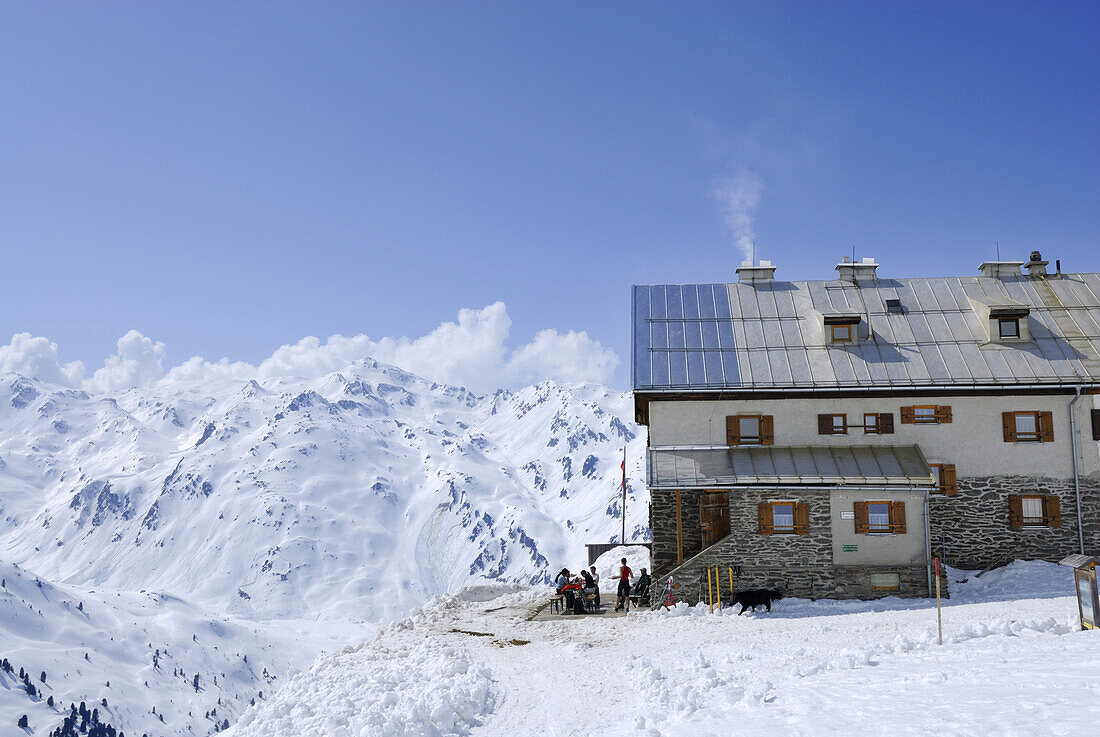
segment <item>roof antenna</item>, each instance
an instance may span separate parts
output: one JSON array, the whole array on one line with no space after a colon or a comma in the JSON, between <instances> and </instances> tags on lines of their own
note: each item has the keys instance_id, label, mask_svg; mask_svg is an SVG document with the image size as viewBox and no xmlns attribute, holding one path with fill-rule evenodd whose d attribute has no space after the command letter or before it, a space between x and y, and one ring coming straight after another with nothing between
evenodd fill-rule
<instances>
[{"instance_id":1,"label":"roof antenna","mask_svg":"<svg viewBox=\"0 0 1100 737\"><path fill-rule=\"evenodd\" d=\"M752 242L752 250L751 254L752 260L752 266L756 266L755 251L756 244L755 243L755 238Z\"/></svg>"},{"instance_id":2,"label":"roof antenna","mask_svg":"<svg viewBox=\"0 0 1100 737\"><path fill-rule=\"evenodd\" d=\"M999 241L996 241L996 254L998 263L1001 259L1000 257L999 246Z\"/></svg>"}]
</instances>

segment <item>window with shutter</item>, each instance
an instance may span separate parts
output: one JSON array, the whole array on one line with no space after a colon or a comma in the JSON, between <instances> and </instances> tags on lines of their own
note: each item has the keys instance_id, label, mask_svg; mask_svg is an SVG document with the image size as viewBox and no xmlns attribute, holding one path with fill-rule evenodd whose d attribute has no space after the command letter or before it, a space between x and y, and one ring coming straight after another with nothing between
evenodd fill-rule
<instances>
[{"instance_id":1,"label":"window with shutter","mask_svg":"<svg viewBox=\"0 0 1100 737\"><path fill-rule=\"evenodd\" d=\"M952 408L949 406L942 406L936 406L936 422L943 424L947 424L952 422Z\"/></svg>"},{"instance_id":2,"label":"window with shutter","mask_svg":"<svg viewBox=\"0 0 1100 737\"><path fill-rule=\"evenodd\" d=\"M863 418L863 429L866 434L879 434L879 419L880 415L876 413L864 413Z\"/></svg>"},{"instance_id":3,"label":"window with shutter","mask_svg":"<svg viewBox=\"0 0 1100 737\"><path fill-rule=\"evenodd\" d=\"M1061 527L1060 497L1053 495L1044 495L1032 494L1030 495L1013 495L1009 496L1010 520L1010 526L1016 529L1030 527Z\"/></svg>"},{"instance_id":4,"label":"window with shutter","mask_svg":"<svg viewBox=\"0 0 1100 737\"><path fill-rule=\"evenodd\" d=\"M897 534L905 534L907 530L906 524L905 503L900 501L890 502L889 517L889 524L890 532Z\"/></svg>"},{"instance_id":5,"label":"window with shutter","mask_svg":"<svg viewBox=\"0 0 1100 737\"><path fill-rule=\"evenodd\" d=\"M900 420L901 424L914 424L915 420L915 416L914 407L910 406L904 406L900 408Z\"/></svg>"},{"instance_id":6,"label":"window with shutter","mask_svg":"<svg viewBox=\"0 0 1100 737\"><path fill-rule=\"evenodd\" d=\"M956 469L954 464L942 464L941 486L945 495L957 495L957 482Z\"/></svg>"},{"instance_id":7,"label":"window with shutter","mask_svg":"<svg viewBox=\"0 0 1100 737\"><path fill-rule=\"evenodd\" d=\"M1022 497L1019 495L1011 495L1008 497L1009 505L1009 523L1011 528L1021 528L1023 525L1023 508Z\"/></svg>"},{"instance_id":8,"label":"window with shutter","mask_svg":"<svg viewBox=\"0 0 1100 737\"><path fill-rule=\"evenodd\" d=\"M1052 528L1061 526L1060 499L1057 495L1049 495L1045 497L1044 515L1046 520L1046 525Z\"/></svg>"},{"instance_id":9,"label":"window with shutter","mask_svg":"<svg viewBox=\"0 0 1100 737\"><path fill-rule=\"evenodd\" d=\"M772 505L767 502L762 502L758 504L758 529L760 534L769 535L774 533L774 525L772 511Z\"/></svg>"},{"instance_id":10,"label":"window with shutter","mask_svg":"<svg viewBox=\"0 0 1100 737\"><path fill-rule=\"evenodd\" d=\"M809 518L809 507L808 503L802 502L795 505L795 514L794 533L801 535L808 535L810 531Z\"/></svg>"},{"instance_id":11,"label":"window with shutter","mask_svg":"<svg viewBox=\"0 0 1100 737\"><path fill-rule=\"evenodd\" d=\"M818 414L818 428L819 434L826 435L830 435L847 434L847 427L846 414Z\"/></svg>"},{"instance_id":12,"label":"window with shutter","mask_svg":"<svg viewBox=\"0 0 1100 737\"><path fill-rule=\"evenodd\" d=\"M764 415L760 417L760 444L765 445L774 445L774 425L773 416Z\"/></svg>"},{"instance_id":13,"label":"window with shutter","mask_svg":"<svg viewBox=\"0 0 1100 737\"><path fill-rule=\"evenodd\" d=\"M1038 412L1039 418L1040 442L1053 442L1054 437L1053 418L1052 412L1046 411Z\"/></svg>"},{"instance_id":14,"label":"window with shutter","mask_svg":"<svg viewBox=\"0 0 1100 737\"><path fill-rule=\"evenodd\" d=\"M882 434L894 434L894 418L892 413L878 413L879 433Z\"/></svg>"},{"instance_id":15,"label":"window with shutter","mask_svg":"<svg viewBox=\"0 0 1100 737\"><path fill-rule=\"evenodd\" d=\"M1029 411L1002 412L1004 435L1005 442L1052 442L1054 437L1052 412Z\"/></svg>"},{"instance_id":16,"label":"window with shutter","mask_svg":"<svg viewBox=\"0 0 1100 737\"><path fill-rule=\"evenodd\" d=\"M738 445L740 436L739 429L739 424L738 417L734 416L727 416L726 420L727 444L731 446Z\"/></svg>"},{"instance_id":17,"label":"window with shutter","mask_svg":"<svg viewBox=\"0 0 1100 737\"><path fill-rule=\"evenodd\" d=\"M727 417L727 445L770 445L774 443L774 425L772 416L764 415L737 415Z\"/></svg>"},{"instance_id":18,"label":"window with shutter","mask_svg":"<svg viewBox=\"0 0 1100 737\"><path fill-rule=\"evenodd\" d=\"M868 507L868 503L864 501L858 501L853 504L854 514L854 530L856 534L866 534L869 530Z\"/></svg>"}]
</instances>

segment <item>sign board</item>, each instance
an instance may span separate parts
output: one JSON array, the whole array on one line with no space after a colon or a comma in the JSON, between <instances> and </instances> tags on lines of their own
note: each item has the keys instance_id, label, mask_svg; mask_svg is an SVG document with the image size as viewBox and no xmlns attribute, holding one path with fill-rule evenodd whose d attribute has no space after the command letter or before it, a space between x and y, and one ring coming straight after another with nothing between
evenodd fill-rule
<instances>
[{"instance_id":1,"label":"sign board","mask_svg":"<svg viewBox=\"0 0 1100 737\"><path fill-rule=\"evenodd\" d=\"M842 546L842 552L858 552L858 545L854 544L846 544Z\"/></svg>"},{"instance_id":2,"label":"sign board","mask_svg":"<svg viewBox=\"0 0 1100 737\"><path fill-rule=\"evenodd\" d=\"M855 515L854 511L841 511L840 516L842 520L855 520Z\"/></svg>"}]
</instances>

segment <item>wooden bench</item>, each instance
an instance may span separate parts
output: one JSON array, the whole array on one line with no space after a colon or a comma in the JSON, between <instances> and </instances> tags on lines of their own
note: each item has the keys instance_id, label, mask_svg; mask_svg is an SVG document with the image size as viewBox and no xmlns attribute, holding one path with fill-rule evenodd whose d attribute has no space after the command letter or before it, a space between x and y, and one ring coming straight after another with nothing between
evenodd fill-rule
<instances>
[{"instance_id":1,"label":"wooden bench","mask_svg":"<svg viewBox=\"0 0 1100 737\"><path fill-rule=\"evenodd\" d=\"M552 596L549 602L549 612L554 614L555 608L559 614L562 613L562 607L564 596L561 594L557 594Z\"/></svg>"}]
</instances>

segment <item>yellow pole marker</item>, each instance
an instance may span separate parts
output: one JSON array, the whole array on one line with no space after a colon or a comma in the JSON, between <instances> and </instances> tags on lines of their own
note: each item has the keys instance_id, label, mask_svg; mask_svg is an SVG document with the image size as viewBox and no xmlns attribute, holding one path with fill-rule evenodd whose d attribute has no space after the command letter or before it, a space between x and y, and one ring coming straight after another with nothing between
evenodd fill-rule
<instances>
[{"instance_id":1,"label":"yellow pole marker","mask_svg":"<svg viewBox=\"0 0 1100 737\"><path fill-rule=\"evenodd\" d=\"M713 602L711 586L711 571L709 567L707 569L707 583L708 587L707 592L708 603L710 612L713 613Z\"/></svg>"},{"instance_id":2,"label":"yellow pole marker","mask_svg":"<svg viewBox=\"0 0 1100 737\"><path fill-rule=\"evenodd\" d=\"M716 599L718 607L719 612L721 612L722 606L721 602L720 585L720 577L719 573L720 569L716 563L715 568L715 587Z\"/></svg>"},{"instance_id":3,"label":"yellow pole marker","mask_svg":"<svg viewBox=\"0 0 1100 737\"><path fill-rule=\"evenodd\" d=\"M735 596L733 585L733 580L732 567L728 567L729 579L729 583L731 598L731 607Z\"/></svg>"}]
</instances>

